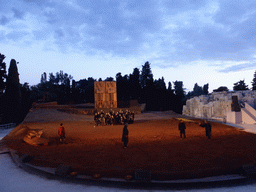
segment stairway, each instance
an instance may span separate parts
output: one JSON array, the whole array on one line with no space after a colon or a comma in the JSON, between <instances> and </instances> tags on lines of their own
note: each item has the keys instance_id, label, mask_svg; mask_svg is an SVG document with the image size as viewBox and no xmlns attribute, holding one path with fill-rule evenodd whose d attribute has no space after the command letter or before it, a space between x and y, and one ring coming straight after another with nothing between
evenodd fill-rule
<instances>
[{"instance_id":1,"label":"stairway","mask_svg":"<svg viewBox=\"0 0 256 192\"><path fill-rule=\"evenodd\" d=\"M255 124L256 122L256 110L250 106L250 105L245 102L244 102L242 106L245 106L241 108L242 115L242 119L243 123L248 124Z\"/></svg>"}]
</instances>

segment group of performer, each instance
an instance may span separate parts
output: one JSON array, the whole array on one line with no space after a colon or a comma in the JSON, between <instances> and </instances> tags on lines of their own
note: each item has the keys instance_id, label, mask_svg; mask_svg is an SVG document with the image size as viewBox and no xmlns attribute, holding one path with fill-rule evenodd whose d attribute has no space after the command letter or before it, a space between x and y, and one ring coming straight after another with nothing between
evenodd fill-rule
<instances>
[{"instance_id":1,"label":"group of performer","mask_svg":"<svg viewBox=\"0 0 256 192\"><path fill-rule=\"evenodd\" d=\"M124 124L124 126L122 136L122 141L124 144L124 148L126 148L128 143L128 136L129 132L127 128L128 128L128 123L133 123L134 119L134 112L129 112L131 111L127 110L124 113L121 109L120 111L116 113L112 110L111 109L108 113L104 113L102 109L101 112L99 112L95 113L94 118L95 122L95 126L101 125L105 125L109 124L110 125L114 125L115 123L119 123ZM203 121L203 123L199 123L199 126L204 127L206 132L206 136L207 136L209 140L211 137L211 125L208 121ZM185 130L186 128L185 121L181 120L178 125L178 126L180 133L180 137L186 138ZM58 134L60 137L60 143L65 142L66 137L65 136L65 130L62 123L61 123L59 128L58 129Z\"/></svg>"},{"instance_id":2,"label":"group of performer","mask_svg":"<svg viewBox=\"0 0 256 192\"><path fill-rule=\"evenodd\" d=\"M204 127L206 132L206 136L208 137L209 140L211 137L211 124L205 120L203 122L199 123L199 126ZM180 133L180 137L181 139L183 135L183 138L186 138L185 130L186 128L184 121L182 121L184 120L180 121L178 126Z\"/></svg>"},{"instance_id":3,"label":"group of performer","mask_svg":"<svg viewBox=\"0 0 256 192\"><path fill-rule=\"evenodd\" d=\"M131 110L127 110L124 112L123 110L119 110L119 111L115 113L111 108L110 111L106 113L102 110L98 112L96 112L94 116L95 126L102 125L109 125L120 124L124 125L126 123L130 124L134 122L134 112L129 111Z\"/></svg>"}]
</instances>

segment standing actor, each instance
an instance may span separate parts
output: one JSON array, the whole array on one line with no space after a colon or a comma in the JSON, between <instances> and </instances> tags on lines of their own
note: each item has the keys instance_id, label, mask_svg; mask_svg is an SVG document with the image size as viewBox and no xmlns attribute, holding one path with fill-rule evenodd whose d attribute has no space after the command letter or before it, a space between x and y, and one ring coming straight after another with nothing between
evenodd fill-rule
<instances>
[{"instance_id":1,"label":"standing actor","mask_svg":"<svg viewBox=\"0 0 256 192\"><path fill-rule=\"evenodd\" d=\"M126 148L128 143L128 136L129 132L127 128L128 127L128 123L125 123L123 130L122 137L122 141L124 144L124 148Z\"/></svg>"},{"instance_id":2,"label":"standing actor","mask_svg":"<svg viewBox=\"0 0 256 192\"><path fill-rule=\"evenodd\" d=\"M184 121L182 121L184 120L180 121L179 126L180 133L180 137L181 139L183 134L185 139L186 138L185 131L186 127Z\"/></svg>"},{"instance_id":3,"label":"standing actor","mask_svg":"<svg viewBox=\"0 0 256 192\"><path fill-rule=\"evenodd\" d=\"M60 142L61 142L65 141L66 137L65 136L65 128L64 128L62 123L61 123L59 128L58 129L58 134L60 137Z\"/></svg>"},{"instance_id":4,"label":"standing actor","mask_svg":"<svg viewBox=\"0 0 256 192\"><path fill-rule=\"evenodd\" d=\"M208 138L209 140L211 137L211 124L205 120L204 122L199 124L201 127L205 127L206 135Z\"/></svg>"}]
</instances>

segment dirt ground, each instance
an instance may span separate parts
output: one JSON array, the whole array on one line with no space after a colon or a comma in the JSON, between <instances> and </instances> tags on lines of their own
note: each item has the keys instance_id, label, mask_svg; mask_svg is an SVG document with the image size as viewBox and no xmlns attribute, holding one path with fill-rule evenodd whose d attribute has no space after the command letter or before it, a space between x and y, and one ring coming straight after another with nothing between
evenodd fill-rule
<instances>
[{"instance_id":1,"label":"dirt ground","mask_svg":"<svg viewBox=\"0 0 256 192\"><path fill-rule=\"evenodd\" d=\"M31 163L42 166L51 167L56 167L61 164L66 164L71 165L78 174L83 174L90 175L99 174L103 177L124 177L127 175L134 175L135 170L139 169L151 171L152 179L161 180L202 177L233 173L240 167L247 164L255 164L256 160L256 135L242 131L236 128L221 124L212 122L212 138L208 139L205 135L205 129L199 126L199 120L190 121L186 122L186 139L181 139L179 134L177 117L183 117L172 112L165 112L145 113L135 116L135 123L128 125L129 135L129 140L128 147L124 150L121 140L123 125L105 126L94 127L93 116L83 115L69 114L52 109L37 109L29 113L25 121L4 138L7 142L9 147L18 151L19 155L26 154L33 157ZM44 134L50 141L48 146L33 146L26 143L22 140L28 129L44 130ZM62 121L66 130L66 144L61 144L58 139L57 130Z\"/></svg>"}]
</instances>

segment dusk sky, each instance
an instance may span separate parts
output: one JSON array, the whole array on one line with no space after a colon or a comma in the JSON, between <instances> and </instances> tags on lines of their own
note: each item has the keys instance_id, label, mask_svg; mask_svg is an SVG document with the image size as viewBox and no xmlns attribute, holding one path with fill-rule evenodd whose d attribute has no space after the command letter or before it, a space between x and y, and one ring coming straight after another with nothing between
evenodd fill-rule
<instances>
[{"instance_id":1,"label":"dusk sky","mask_svg":"<svg viewBox=\"0 0 256 192\"><path fill-rule=\"evenodd\" d=\"M96 79L110 77L114 78L119 71L123 75L132 73L134 68L141 68L146 61L150 62L154 80L164 76L165 82L183 81L185 91L192 91L196 82L201 86L209 82L209 92L221 86L227 86L231 91L234 83L244 79L250 89L256 66L256 0L250 0L150 0L145 1L133 0L19 0L0 0L0 52L6 56L5 61L8 67L11 59L16 59L20 76L20 83L28 82L30 86L39 84L42 72L55 73L62 70L72 76L75 81L86 78L92 77Z\"/></svg>"}]
</instances>

